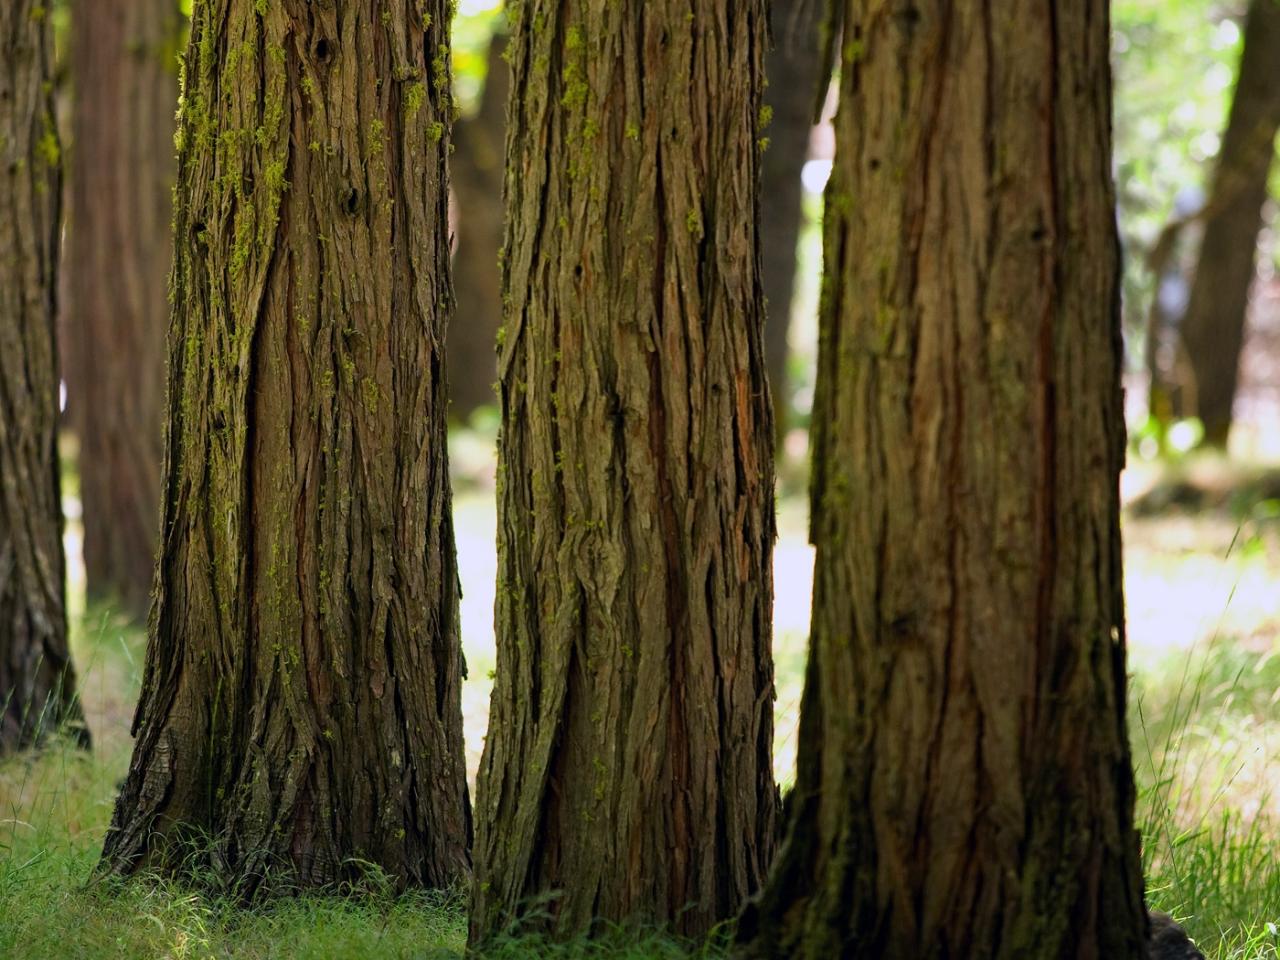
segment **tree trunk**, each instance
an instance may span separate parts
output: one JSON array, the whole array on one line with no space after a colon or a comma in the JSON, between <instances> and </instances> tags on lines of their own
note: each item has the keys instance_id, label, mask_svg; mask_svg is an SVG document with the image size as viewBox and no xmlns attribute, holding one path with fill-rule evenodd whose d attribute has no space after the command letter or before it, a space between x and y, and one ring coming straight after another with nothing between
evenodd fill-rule
<instances>
[{"instance_id":1,"label":"tree trunk","mask_svg":"<svg viewBox=\"0 0 1280 960\"><path fill-rule=\"evenodd\" d=\"M1277 81L1277 66L1280 62L1280 1L1253 0L1246 19L1238 81L1217 164L1199 259L1183 331L1196 385L1197 411L1205 430L1204 443L1225 449L1229 438L1250 293L1256 270L1257 242L1280 119L1280 85Z\"/></svg>"},{"instance_id":2,"label":"tree trunk","mask_svg":"<svg viewBox=\"0 0 1280 960\"><path fill-rule=\"evenodd\" d=\"M761 219L763 279L768 315L765 328L766 354L771 392L775 402L775 421L780 436L785 432L792 402L787 366L789 355L788 337L797 269L797 246L803 218L801 172L809 154L815 103L820 97L821 74L820 33L823 11L822 0L774 0L772 7L773 46L766 60L768 83L765 99L771 122L765 132L769 143L762 160Z\"/></svg>"},{"instance_id":3,"label":"tree trunk","mask_svg":"<svg viewBox=\"0 0 1280 960\"><path fill-rule=\"evenodd\" d=\"M529 908L547 910L557 936L588 930L593 920L666 922L697 936L734 912L761 881L773 847L776 789L772 778L771 547L774 539L772 425L762 346L763 312L756 213L765 5L761 0L630 0L589 7L536 0L514 7L504 289L507 307L500 367L498 659L487 744L479 775L472 941L484 940Z\"/></svg>"},{"instance_id":4,"label":"tree trunk","mask_svg":"<svg viewBox=\"0 0 1280 960\"><path fill-rule=\"evenodd\" d=\"M56 272L61 184L59 146L53 111L53 31L45 7L32 0L9 0L0 6L0 754L32 745L65 723L82 745L88 745L68 647L57 431L59 387L55 330Z\"/></svg>"},{"instance_id":5,"label":"tree trunk","mask_svg":"<svg viewBox=\"0 0 1280 960\"><path fill-rule=\"evenodd\" d=\"M454 263L457 309L449 327L448 348L450 362L451 418L464 422L478 407L496 402L492 387L496 377L496 338L502 315L501 282L498 262L503 236L503 214L502 191L506 102L509 89L509 69L502 56L506 45L506 34L495 33L488 52L488 70L478 114L459 122L454 135L458 147L452 167L455 196L460 211L457 220Z\"/></svg>"},{"instance_id":6,"label":"tree trunk","mask_svg":"<svg viewBox=\"0 0 1280 960\"><path fill-rule=\"evenodd\" d=\"M1000 8L942 0L876 6L845 0L837 153L826 213L826 273L815 406L811 536L817 551L811 654L801 712L797 781L786 839L767 887L739 929L747 956L802 958L1140 958L1145 921L1126 716L1118 479L1124 455L1117 241L1110 170L1109 22L1106 0L1057 5L1023 2Z\"/></svg>"},{"instance_id":7,"label":"tree trunk","mask_svg":"<svg viewBox=\"0 0 1280 960\"><path fill-rule=\"evenodd\" d=\"M175 48L180 16L174 0L80 0L73 10L71 67L74 83L68 229L68 315L64 324L64 367L72 421L80 442L80 476L84 523L84 559L90 596L117 598L134 617L146 617L154 566L162 453L163 381L173 175L173 117L177 95Z\"/></svg>"},{"instance_id":8,"label":"tree trunk","mask_svg":"<svg viewBox=\"0 0 1280 960\"><path fill-rule=\"evenodd\" d=\"M446 0L355 0L339 5L243 0L207 0L195 6L178 135L178 169L162 542L143 690L133 728L138 741L104 849L104 869L118 873L181 868L195 843L209 874L247 898L280 881L294 889L359 877L368 861L402 884L448 885L467 874L470 831L461 722L457 576L447 470L443 336L451 299L448 263L446 158L451 105Z\"/></svg>"}]
</instances>

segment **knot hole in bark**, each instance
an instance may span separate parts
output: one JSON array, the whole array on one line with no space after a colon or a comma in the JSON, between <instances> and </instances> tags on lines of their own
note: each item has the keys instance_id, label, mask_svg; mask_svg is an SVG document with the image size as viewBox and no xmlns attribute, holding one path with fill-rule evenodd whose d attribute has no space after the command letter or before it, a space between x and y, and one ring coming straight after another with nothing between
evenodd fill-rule
<instances>
[{"instance_id":1,"label":"knot hole in bark","mask_svg":"<svg viewBox=\"0 0 1280 960\"><path fill-rule=\"evenodd\" d=\"M326 37L320 37L315 42L313 46L313 58L318 65L325 66L332 60L333 54L333 45Z\"/></svg>"},{"instance_id":2,"label":"knot hole in bark","mask_svg":"<svg viewBox=\"0 0 1280 960\"><path fill-rule=\"evenodd\" d=\"M895 14L904 30L911 31L923 17L920 11L913 3L905 3L901 7Z\"/></svg>"},{"instance_id":3,"label":"knot hole in bark","mask_svg":"<svg viewBox=\"0 0 1280 960\"><path fill-rule=\"evenodd\" d=\"M343 195L341 201L341 207L344 213L350 216L354 216L359 212L361 204L361 192L354 186L349 185Z\"/></svg>"}]
</instances>

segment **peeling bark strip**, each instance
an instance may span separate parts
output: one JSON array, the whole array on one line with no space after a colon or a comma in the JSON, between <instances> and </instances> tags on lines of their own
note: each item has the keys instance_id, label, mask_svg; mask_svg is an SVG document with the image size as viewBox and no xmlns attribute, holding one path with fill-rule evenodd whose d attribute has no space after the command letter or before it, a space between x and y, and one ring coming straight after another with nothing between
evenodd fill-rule
<instances>
[{"instance_id":1,"label":"peeling bark strip","mask_svg":"<svg viewBox=\"0 0 1280 960\"><path fill-rule=\"evenodd\" d=\"M77 723L76 738L88 746L70 660L65 609L65 570L57 445L58 385L55 329L55 301L61 179L52 97L53 38L46 7L35 0L6 0L0 7L0 754L31 745L65 722Z\"/></svg>"},{"instance_id":2,"label":"peeling bark strip","mask_svg":"<svg viewBox=\"0 0 1280 960\"><path fill-rule=\"evenodd\" d=\"M590 5L534 0L511 7L513 88L508 145L505 339L500 354L498 662L486 750L479 776L477 851L471 937L481 942L528 908L548 910L557 935L588 929L593 920L667 922L694 936L732 913L758 885L771 855L776 792L771 772L771 550L774 537L772 427L762 345L763 316L757 229L758 129L766 19L762 0L632 0Z\"/></svg>"},{"instance_id":3,"label":"peeling bark strip","mask_svg":"<svg viewBox=\"0 0 1280 960\"><path fill-rule=\"evenodd\" d=\"M87 585L91 596L117 598L134 617L145 618L150 600L158 525L164 405L164 350L171 235L174 105L177 95L175 46L180 28L176 0L81 0L73 10L71 65L74 83L67 264L68 307L64 325L63 357L70 412L78 437Z\"/></svg>"},{"instance_id":4,"label":"peeling bark strip","mask_svg":"<svg viewBox=\"0 0 1280 960\"><path fill-rule=\"evenodd\" d=\"M300 0L201 0L195 5L181 107L163 536L144 686L134 725L137 745L104 848L104 869L119 873L180 867L184 840L209 845L209 863L222 881L251 897L269 875L313 887L361 874L357 859L374 863L403 884L447 885L466 875L470 832L461 723L457 577L447 470L442 338L450 303L446 163L451 115L446 0L351 0L338 4Z\"/></svg>"},{"instance_id":5,"label":"peeling bark strip","mask_svg":"<svg viewBox=\"0 0 1280 960\"><path fill-rule=\"evenodd\" d=\"M744 955L774 958L1136 958L1142 956L1145 919L1125 709L1125 664L1118 491L1124 444L1119 372L1118 256L1112 184L1107 2L975 4L940 0L882 3L845 0L836 163L827 201L825 278L815 405L812 538L817 552L811 655L802 710L794 815L766 891L743 920Z\"/></svg>"}]
</instances>

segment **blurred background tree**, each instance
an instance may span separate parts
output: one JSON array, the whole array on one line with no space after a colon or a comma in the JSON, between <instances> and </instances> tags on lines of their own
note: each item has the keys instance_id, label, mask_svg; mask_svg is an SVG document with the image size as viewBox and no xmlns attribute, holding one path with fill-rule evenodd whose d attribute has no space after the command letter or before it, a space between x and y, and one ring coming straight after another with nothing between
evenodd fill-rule
<instances>
[{"instance_id":1,"label":"blurred background tree","mask_svg":"<svg viewBox=\"0 0 1280 960\"><path fill-rule=\"evenodd\" d=\"M455 128L456 150L451 168L454 233L453 274L457 308L447 335L451 421L465 423L476 410L494 402L493 384L496 378L495 342L502 315L499 263L503 226L503 183L506 104L509 88L508 69L503 59L506 42L505 22L499 6L470 14L470 21L459 22L458 35L472 48L462 54L463 66L457 68L460 85L471 90Z\"/></svg>"},{"instance_id":2,"label":"blurred background tree","mask_svg":"<svg viewBox=\"0 0 1280 960\"><path fill-rule=\"evenodd\" d=\"M1205 443L1225 450L1230 436L1250 294L1255 281L1259 235L1280 122L1280 4L1275 0L1252 0L1244 24L1240 65L1231 110L1213 173L1212 191L1201 215L1204 229L1187 313L1183 321L1183 335L1195 390L1195 410L1203 426Z\"/></svg>"},{"instance_id":3,"label":"blurred background tree","mask_svg":"<svg viewBox=\"0 0 1280 960\"><path fill-rule=\"evenodd\" d=\"M820 55L820 31L826 5L822 0L774 0L771 7L773 46L767 58L766 118L768 146L763 155L760 221L764 287L767 303L765 334L766 359L773 398L776 428L780 437L786 437L794 392L788 372L790 330L798 268L798 240L805 221L801 172L811 153L815 116L824 99Z\"/></svg>"},{"instance_id":4,"label":"blurred background tree","mask_svg":"<svg viewBox=\"0 0 1280 960\"><path fill-rule=\"evenodd\" d=\"M178 91L178 52L186 31L185 17L174 0L79 0L72 6L69 69L72 84L64 291L62 326L62 370L68 393L68 414L78 438L86 579L91 596L116 599L135 617L145 617L149 603L159 512L165 331L167 324L174 155L174 117Z\"/></svg>"},{"instance_id":5,"label":"blurred background tree","mask_svg":"<svg viewBox=\"0 0 1280 960\"><path fill-rule=\"evenodd\" d=\"M1113 57L1116 68L1116 166L1121 230L1128 255L1124 288L1131 393L1130 418L1142 454L1184 451L1202 438L1225 449L1234 407L1238 416L1241 453L1272 453L1277 404L1277 349L1280 345L1273 236L1264 226L1274 219L1274 200L1265 206L1267 169L1273 165L1279 55L1276 0L1235 0L1118 0L1113 6Z\"/></svg>"}]
</instances>

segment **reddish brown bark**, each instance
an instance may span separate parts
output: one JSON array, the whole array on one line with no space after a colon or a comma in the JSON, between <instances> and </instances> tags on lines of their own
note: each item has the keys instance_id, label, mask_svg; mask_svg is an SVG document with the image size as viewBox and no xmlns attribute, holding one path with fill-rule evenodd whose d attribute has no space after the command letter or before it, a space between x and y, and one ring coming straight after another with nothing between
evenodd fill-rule
<instances>
[{"instance_id":1,"label":"reddish brown bark","mask_svg":"<svg viewBox=\"0 0 1280 960\"><path fill-rule=\"evenodd\" d=\"M1124 455L1117 241L1111 180L1109 29L1107 0L1052 5L1039 0L993 5L934 0L876 5L840 0L843 28L837 150L825 221L826 263L813 434L812 538L817 550L811 645L788 834L763 896L740 925L744 955L763 958L1098 958L1138 960L1146 922L1125 713L1125 660L1118 485Z\"/></svg>"},{"instance_id":2,"label":"reddish brown bark","mask_svg":"<svg viewBox=\"0 0 1280 960\"><path fill-rule=\"evenodd\" d=\"M55 127L52 96L53 38L46 8L33 0L9 0L0 7L0 754L32 745L67 723L78 742L88 745L68 647L57 434L58 386L55 323L60 186L60 147Z\"/></svg>"},{"instance_id":3,"label":"reddish brown bark","mask_svg":"<svg viewBox=\"0 0 1280 960\"><path fill-rule=\"evenodd\" d=\"M772 425L762 346L763 317L756 213L766 8L761 0L627 0L598 6L535 0L512 8L505 293L507 309L500 366L498 660L487 742L479 776L471 939L482 941L531 908L549 912L548 926L563 937L609 922L652 921L697 936L733 913L761 881L773 847L775 792L771 768L771 551L774 535Z\"/></svg>"},{"instance_id":4,"label":"reddish brown bark","mask_svg":"<svg viewBox=\"0 0 1280 960\"><path fill-rule=\"evenodd\" d=\"M103 868L117 873L201 867L201 874L247 898L281 883L291 890L358 878L371 862L402 885L449 886L467 875L470 826L461 725L457 579L447 470L443 338L450 302L446 166L451 105L447 0L354 0L341 4L205 0L195 6L180 121L162 543L143 690L133 729L138 741L104 846Z\"/></svg>"}]
</instances>

